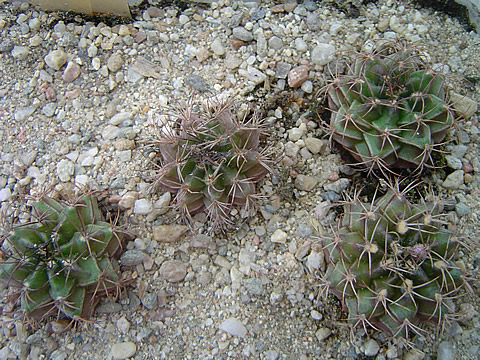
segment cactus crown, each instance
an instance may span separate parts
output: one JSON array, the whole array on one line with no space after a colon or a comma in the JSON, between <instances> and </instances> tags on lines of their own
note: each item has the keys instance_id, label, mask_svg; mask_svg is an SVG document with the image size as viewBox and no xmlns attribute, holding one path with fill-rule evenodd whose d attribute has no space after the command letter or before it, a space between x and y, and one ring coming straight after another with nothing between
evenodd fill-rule
<instances>
[{"instance_id":1,"label":"cactus crown","mask_svg":"<svg viewBox=\"0 0 480 360\"><path fill-rule=\"evenodd\" d=\"M200 106L196 106L192 103L172 116L163 127L159 142L159 147L162 167L157 182L164 190L176 192L175 205L190 224L192 215L204 210L214 229L223 229L232 224L231 211L235 206L239 206L243 217L254 215L256 201L259 197L254 186L268 173L272 171L272 161L269 156L269 148L261 148L260 137L268 133L254 113L252 116L247 110L242 116L231 101L215 100L208 99Z\"/></svg>"},{"instance_id":2,"label":"cactus crown","mask_svg":"<svg viewBox=\"0 0 480 360\"><path fill-rule=\"evenodd\" d=\"M375 196L371 203L363 203L357 195L345 205L346 210L340 220L338 229L332 238L323 239L324 251L328 265L322 284L325 292L334 294L342 303L355 327L360 325L383 331L392 336L405 338L408 342L409 336L422 331L418 324L424 322L435 322L440 329L444 321L452 317L449 301L454 298L464 283L463 271L454 259L460 243L454 235L444 228L438 214L439 210L438 204L432 204L422 201L419 205L407 201L406 192L391 188L382 196Z\"/></svg>"},{"instance_id":3,"label":"cactus crown","mask_svg":"<svg viewBox=\"0 0 480 360\"><path fill-rule=\"evenodd\" d=\"M122 245L122 234L109 223L104 221L94 196L85 196L75 203L61 202L49 197L43 197L32 205L33 220L29 223L17 225L13 231L5 235L1 247L5 260L0 263L0 279L12 288L15 288L14 298L19 300L23 312L26 317L33 320L40 320L49 316L65 317L75 320L89 317L100 297L119 290L120 282L119 267L115 258Z\"/></svg>"},{"instance_id":4,"label":"cactus crown","mask_svg":"<svg viewBox=\"0 0 480 360\"><path fill-rule=\"evenodd\" d=\"M356 161L370 172L377 169L385 176L392 173L397 169L411 169L413 173L420 173L424 167L433 165L432 153L445 138L448 131L454 123L454 116L447 101L445 81L444 77L432 71L414 50L403 44L396 42L388 42L380 45L372 53L357 53L347 74L338 76L323 89L328 98L329 107L332 113L329 126L331 137L351 154Z\"/></svg>"}]
</instances>

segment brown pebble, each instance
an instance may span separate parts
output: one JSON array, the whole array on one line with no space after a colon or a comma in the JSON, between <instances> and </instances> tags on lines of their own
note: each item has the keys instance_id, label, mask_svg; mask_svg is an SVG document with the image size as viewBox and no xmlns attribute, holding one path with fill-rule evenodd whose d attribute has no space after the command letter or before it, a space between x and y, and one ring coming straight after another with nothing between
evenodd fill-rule
<instances>
[{"instance_id":1,"label":"brown pebble","mask_svg":"<svg viewBox=\"0 0 480 360\"><path fill-rule=\"evenodd\" d=\"M271 7L272 14L273 13L280 13L285 11L284 4L278 4Z\"/></svg>"},{"instance_id":2,"label":"brown pebble","mask_svg":"<svg viewBox=\"0 0 480 360\"><path fill-rule=\"evenodd\" d=\"M152 7L154 6L150 7L147 10L148 15L152 18L155 18L164 17L165 13L164 10L161 9L157 7Z\"/></svg>"},{"instance_id":3,"label":"brown pebble","mask_svg":"<svg viewBox=\"0 0 480 360\"><path fill-rule=\"evenodd\" d=\"M153 227L153 239L160 242L169 243L175 242L188 231L188 227L183 225L159 225Z\"/></svg>"},{"instance_id":4,"label":"brown pebble","mask_svg":"<svg viewBox=\"0 0 480 360\"><path fill-rule=\"evenodd\" d=\"M469 163L465 163L463 167L464 173L472 173L474 170L473 166Z\"/></svg>"},{"instance_id":5,"label":"brown pebble","mask_svg":"<svg viewBox=\"0 0 480 360\"><path fill-rule=\"evenodd\" d=\"M80 76L81 71L80 66L76 63L72 61L70 61L65 69L62 77L64 82L69 83L73 82L76 79Z\"/></svg>"},{"instance_id":6,"label":"brown pebble","mask_svg":"<svg viewBox=\"0 0 480 360\"><path fill-rule=\"evenodd\" d=\"M162 277L169 282L178 282L182 281L185 277L187 272L187 268L184 263L178 260L167 260L160 266L159 272Z\"/></svg>"},{"instance_id":7,"label":"brown pebble","mask_svg":"<svg viewBox=\"0 0 480 360\"><path fill-rule=\"evenodd\" d=\"M67 91L65 93L65 97L70 100L72 100L80 96L82 92L80 88L78 88L73 90Z\"/></svg>"},{"instance_id":8,"label":"brown pebble","mask_svg":"<svg viewBox=\"0 0 480 360\"><path fill-rule=\"evenodd\" d=\"M247 43L243 41L239 40L233 40L232 42L232 46L234 50L238 50L240 47L248 45L247 44Z\"/></svg>"},{"instance_id":9,"label":"brown pebble","mask_svg":"<svg viewBox=\"0 0 480 360\"><path fill-rule=\"evenodd\" d=\"M146 32L140 31L136 34L135 38L135 42L138 43L140 43L146 40L147 37L145 33Z\"/></svg>"},{"instance_id":10,"label":"brown pebble","mask_svg":"<svg viewBox=\"0 0 480 360\"><path fill-rule=\"evenodd\" d=\"M309 75L309 71L308 66L304 65L301 65L290 70L288 74L288 83L290 87L295 88L299 87L307 80Z\"/></svg>"},{"instance_id":11,"label":"brown pebble","mask_svg":"<svg viewBox=\"0 0 480 360\"><path fill-rule=\"evenodd\" d=\"M338 178L340 178L338 173L334 172L332 172L328 177L329 180L332 181L336 181L340 179Z\"/></svg>"},{"instance_id":12,"label":"brown pebble","mask_svg":"<svg viewBox=\"0 0 480 360\"><path fill-rule=\"evenodd\" d=\"M297 6L297 3L295 2L289 2L284 4L284 8L285 12L293 12Z\"/></svg>"},{"instance_id":13,"label":"brown pebble","mask_svg":"<svg viewBox=\"0 0 480 360\"><path fill-rule=\"evenodd\" d=\"M118 140L113 143L114 148L119 151L131 150L135 149L135 141L123 138Z\"/></svg>"}]
</instances>

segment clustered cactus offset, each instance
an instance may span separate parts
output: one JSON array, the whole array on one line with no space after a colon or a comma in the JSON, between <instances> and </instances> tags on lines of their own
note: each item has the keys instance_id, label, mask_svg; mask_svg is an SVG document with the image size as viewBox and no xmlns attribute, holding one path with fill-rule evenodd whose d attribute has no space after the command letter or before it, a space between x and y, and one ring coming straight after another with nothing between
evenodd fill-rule
<instances>
[{"instance_id":1,"label":"clustered cactus offset","mask_svg":"<svg viewBox=\"0 0 480 360\"><path fill-rule=\"evenodd\" d=\"M121 280L118 263L115 258L121 248L123 234L115 229L110 223L104 221L94 196L85 196L73 204L59 201L49 197L44 197L32 205L33 222L17 225L13 231L5 235L2 245L4 259L0 265L0 279L15 290L14 298L19 300L21 309L28 319L39 320L51 316L64 317L77 320L89 317L101 296L108 295L119 290Z\"/></svg>"},{"instance_id":2,"label":"clustered cactus offset","mask_svg":"<svg viewBox=\"0 0 480 360\"><path fill-rule=\"evenodd\" d=\"M327 293L334 294L342 303L354 325L384 331L389 335L402 338L408 341L410 335L421 332L420 323L427 322L435 322L440 328L444 321L454 317L450 302L464 283L464 273L460 264L455 261L455 256L460 244L455 235L445 229L438 215L438 204L431 204L423 201L417 205L407 201L406 192L391 188L382 196L375 196L371 203L363 203L357 195L346 204L346 210L341 218L338 229L333 237L323 239L324 252L328 265L322 284Z\"/></svg>"},{"instance_id":3,"label":"clustered cactus offset","mask_svg":"<svg viewBox=\"0 0 480 360\"><path fill-rule=\"evenodd\" d=\"M370 53L356 53L353 64L345 75L339 75L323 89L328 98L328 106L332 113L329 126L331 137L351 154L357 163L370 171L379 170L384 174L392 173L397 169L409 169L418 173L426 166L433 166L432 153L445 138L448 131L454 123L454 116L448 102L444 77L432 71L413 49L399 42L385 42Z\"/></svg>"},{"instance_id":4,"label":"clustered cactus offset","mask_svg":"<svg viewBox=\"0 0 480 360\"><path fill-rule=\"evenodd\" d=\"M159 147L162 167L157 182L163 189L176 193L175 206L190 223L194 214L204 210L214 229L232 225L231 212L236 205L240 208L242 216L253 216L258 196L255 186L267 173L272 171L268 148L262 148L260 142L262 136L268 133L255 114L250 114L248 110L242 113L232 102L219 99L208 99L201 104L190 103L186 108L171 116L169 120L163 127L159 142Z\"/></svg>"}]
</instances>

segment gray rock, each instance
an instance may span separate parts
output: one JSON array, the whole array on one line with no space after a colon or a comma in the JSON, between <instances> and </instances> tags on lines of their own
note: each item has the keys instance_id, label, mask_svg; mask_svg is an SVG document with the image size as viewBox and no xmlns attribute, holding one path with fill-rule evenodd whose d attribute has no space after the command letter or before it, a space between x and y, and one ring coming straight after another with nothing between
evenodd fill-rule
<instances>
[{"instance_id":1,"label":"gray rock","mask_svg":"<svg viewBox=\"0 0 480 360\"><path fill-rule=\"evenodd\" d=\"M308 46L307 44L302 38L298 37L299 38L296 38L294 42L295 46L295 47L297 51L302 53L307 51L308 50Z\"/></svg>"},{"instance_id":2,"label":"gray rock","mask_svg":"<svg viewBox=\"0 0 480 360\"><path fill-rule=\"evenodd\" d=\"M74 164L70 160L62 159L57 165L56 169L58 178L63 182L69 182L74 173L75 167L74 169Z\"/></svg>"},{"instance_id":3,"label":"gray rock","mask_svg":"<svg viewBox=\"0 0 480 360\"><path fill-rule=\"evenodd\" d=\"M53 117L57 108L57 104L53 102L49 103L48 103L42 107L42 112L45 116L49 117Z\"/></svg>"},{"instance_id":4,"label":"gray rock","mask_svg":"<svg viewBox=\"0 0 480 360\"><path fill-rule=\"evenodd\" d=\"M109 123L111 125L117 126L123 123L124 121L132 119L132 112L121 112L114 115L110 118Z\"/></svg>"},{"instance_id":5,"label":"gray rock","mask_svg":"<svg viewBox=\"0 0 480 360\"><path fill-rule=\"evenodd\" d=\"M67 54L63 51L58 49L58 50L51 51L44 59L46 64L51 68L55 70L59 70L67 61Z\"/></svg>"},{"instance_id":6,"label":"gray rock","mask_svg":"<svg viewBox=\"0 0 480 360\"><path fill-rule=\"evenodd\" d=\"M19 121L23 121L25 120L31 115L35 112L36 108L34 107L27 107L29 108L21 109L17 110L14 114L15 120Z\"/></svg>"},{"instance_id":7,"label":"gray rock","mask_svg":"<svg viewBox=\"0 0 480 360\"><path fill-rule=\"evenodd\" d=\"M455 205L455 210L458 216L461 217L468 215L471 211L469 207L465 204L461 202Z\"/></svg>"},{"instance_id":8,"label":"gray rock","mask_svg":"<svg viewBox=\"0 0 480 360\"><path fill-rule=\"evenodd\" d=\"M306 148L313 154L317 154L320 153L325 146L324 142L320 139L311 137L309 137L305 139L305 144Z\"/></svg>"},{"instance_id":9,"label":"gray rock","mask_svg":"<svg viewBox=\"0 0 480 360\"><path fill-rule=\"evenodd\" d=\"M11 54L15 59L20 60L24 60L28 57L29 53L29 49L28 47L20 46L13 46L15 47L11 50Z\"/></svg>"},{"instance_id":10,"label":"gray rock","mask_svg":"<svg viewBox=\"0 0 480 360\"><path fill-rule=\"evenodd\" d=\"M12 40L8 39L4 40L5 41L0 42L0 53L5 53L10 52L13 50L14 46L14 44Z\"/></svg>"},{"instance_id":11,"label":"gray rock","mask_svg":"<svg viewBox=\"0 0 480 360\"><path fill-rule=\"evenodd\" d=\"M245 326L238 320L234 318L230 318L223 321L219 328L233 336L244 337L247 335L247 330Z\"/></svg>"},{"instance_id":12,"label":"gray rock","mask_svg":"<svg viewBox=\"0 0 480 360\"><path fill-rule=\"evenodd\" d=\"M107 67L111 72L115 72L119 71L122 67L124 63L122 56L120 54L114 53L116 54L112 54L107 61Z\"/></svg>"},{"instance_id":13,"label":"gray rock","mask_svg":"<svg viewBox=\"0 0 480 360\"><path fill-rule=\"evenodd\" d=\"M331 334L332 333L330 329L325 327L321 327L323 328L318 329L315 334L318 340L321 341L322 341L328 338Z\"/></svg>"},{"instance_id":14,"label":"gray rock","mask_svg":"<svg viewBox=\"0 0 480 360\"><path fill-rule=\"evenodd\" d=\"M298 4L300 5L296 6L293 12L294 12L294 14L301 16L307 16L308 13L304 5L302 4Z\"/></svg>"},{"instance_id":15,"label":"gray rock","mask_svg":"<svg viewBox=\"0 0 480 360\"><path fill-rule=\"evenodd\" d=\"M202 77L196 74L191 74L186 77L185 83L192 88L201 92L205 92L209 90L209 87L207 81Z\"/></svg>"},{"instance_id":16,"label":"gray rock","mask_svg":"<svg viewBox=\"0 0 480 360\"><path fill-rule=\"evenodd\" d=\"M448 341L443 341L438 345L437 354L437 360L455 360L455 351L454 347L452 343Z\"/></svg>"},{"instance_id":17,"label":"gray rock","mask_svg":"<svg viewBox=\"0 0 480 360\"><path fill-rule=\"evenodd\" d=\"M291 141L289 141L285 144L284 149L284 154L292 159L295 159L300 149L298 145Z\"/></svg>"},{"instance_id":18,"label":"gray rock","mask_svg":"<svg viewBox=\"0 0 480 360\"><path fill-rule=\"evenodd\" d=\"M219 56L223 56L225 53L225 48L223 45L222 41L218 37L210 44L211 49L215 55Z\"/></svg>"},{"instance_id":19,"label":"gray rock","mask_svg":"<svg viewBox=\"0 0 480 360\"><path fill-rule=\"evenodd\" d=\"M339 178L341 179L335 181L332 183L324 185L324 189L327 191L332 191L338 194L340 194L347 189L351 181L347 178Z\"/></svg>"},{"instance_id":20,"label":"gray rock","mask_svg":"<svg viewBox=\"0 0 480 360\"><path fill-rule=\"evenodd\" d=\"M271 235L271 239L270 239L272 243L279 243L283 244L286 243L287 237L288 239L288 234L282 230L280 229L278 229Z\"/></svg>"},{"instance_id":21,"label":"gray rock","mask_svg":"<svg viewBox=\"0 0 480 360\"><path fill-rule=\"evenodd\" d=\"M476 112L478 108L477 102L463 95L453 92L451 95L452 104L455 110L459 113L466 119L471 118Z\"/></svg>"},{"instance_id":22,"label":"gray rock","mask_svg":"<svg viewBox=\"0 0 480 360\"><path fill-rule=\"evenodd\" d=\"M146 259L147 255L147 254L140 250L127 250L121 255L120 259L120 263L125 266L135 266L140 264Z\"/></svg>"},{"instance_id":23,"label":"gray rock","mask_svg":"<svg viewBox=\"0 0 480 360\"><path fill-rule=\"evenodd\" d=\"M457 158L452 155L446 155L445 157L448 167L455 170L459 170L462 169L463 165L462 161L458 158Z\"/></svg>"},{"instance_id":24,"label":"gray rock","mask_svg":"<svg viewBox=\"0 0 480 360\"><path fill-rule=\"evenodd\" d=\"M370 339L364 343L363 346L363 351L366 356L376 356L380 348L379 344L373 339Z\"/></svg>"},{"instance_id":25,"label":"gray rock","mask_svg":"<svg viewBox=\"0 0 480 360\"><path fill-rule=\"evenodd\" d=\"M129 321L123 316L124 317L122 317L116 321L116 326L119 331L124 334L128 333L129 330L131 325Z\"/></svg>"},{"instance_id":26,"label":"gray rock","mask_svg":"<svg viewBox=\"0 0 480 360\"><path fill-rule=\"evenodd\" d=\"M134 212L135 214L144 215L148 215L153 209L153 207L152 202L146 199L140 199L135 201L134 206Z\"/></svg>"},{"instance_id":27,"label":"gray rock","mask_svg":"<svg viewBox=\"0 0 480 360\"><path fill-rule=\"evenodd\" d=\"M442 186L446 189L454 190L459 188L464 182L464 174L463 170L456 170L447 176L443 183L442 182Z\"/></svg>"},{"instance_id":28,"label":"gray rock","mask_svg":"<svg viewBox=\"0 0 480 360\"><path fill-rule=\"evenodd\" d=\"M141 302L146 309L151 310L156 308L158 304L158 298L157 294L151 293L146 293L142 298Z\"/></svg>"},{"instance_id":29,"label":"gray rock","mask_svg":"<svg viewBox=\"0 0 480 360\"><path fill-rule=\"evenodd\" d=\"M311 57L312 63L320 65L325 65L327 64L335 58L335 53L336 49L335 46L328 44L322 43L318 45L312 50Z\"/></svg>"},{"instance_id":30,"label":"gray rock","mask_svg":"<svg viewBox=\"0 0 480 360\"><path fill-rule=\"evenodd\" d=\"M313 230L309 225L305 223L301 223L297 228L295 232L296 236L300 238L307 238L313 234Z\"/></svg>"},{"instance_id":31,"label":"gray rock","mask_svg":"<svg viewBox=\"0 0 480 360\"><path fill-rule=\"evenodd\" d=\"M159 270L161 276L166 280L170 282L179 282L184 279L186 275L187 269L186 265L182 262L177 260L169 260L162 263L162 264Z\"/></svg>"},{"instance_id":32,"label":"gray rock","mask_svg":"<svg viewBox=\"0 0 480 360\"><path fill-rule=\"evenodd\" d=\"M286 79L288 74L290 71L292 67L292 65L288 63L284 62L278 62L275 69L275 77L278 78L282 79Z\"/></svg>"},{"instance_id":33,"label":"gray rock","mask_svg":"<svg viewBox=\"0 0 480 360\"><path fill-rule=\"evenodd\" d=\"M316 2L312 0L305 0L303 4L306 10L313 12L313 11L317 10L318 6Z\"/></svg>"},{"instance_id":34,"label":"gray rock","mask_svg":"<svg viewBox=\"0 0 480 360\"><path fill-rule=\"evenodd\" d=\"M461 144L457 145L455 145L451 147L451 155L458 159L462 159L465 155L468 149L469 148L465 145Z\"/></svg>"},{"instance_id":35,"label":"gray rock","mask_svg":"<svg viewBox=\"0 0 480 360\"><path fill-rule=\"evenodd\" d=\"M106 140L112 140L116 138L120 135L121 131L121 129L116 126L111 125L107 125L102 131L101 134L103 139Z\"/></svg>"},{"instance_id":36,"label":"gray rock","mask_svg":"<svg viewBox=\"0 0 480 360\"><path fill-rule=\"evenodd\" d=\"M295 180L295 187L300 190L305 191L310 191L314 189L318 183L318 179L316 177L312 176L305 175L299 174Z\"/></svg>"},{"instance_id":37,"label":"gray rock","mask_svg":"<svg viewBox=\"0 0 480 360\"><path fill-rule=\"evenodd\" d=\"M37 31L40 30L41 23L39 18L33 18L29 20L28 24L29 28L33 31Z\"/></svg>"},{"instance_id":38,"label":"gray rock","mask_svg":"<svg viewBox=\"0 0 480 360\"><path fill-rule=\"evenodd\" d=\"M255 278L250 278L245 280L244 280L243 284L250 295L260 296L263 295L263 287L259 280Z\"/></svg>"},{"instance_id":39,"label":"gray rock","mask_svg":"<svg viewBox=\"0 0 480 360\"><path fill-rule=\"evenodd\" d=\"M250 21L253 22L255 22L262 19L266 16L266 12L265 9L261 8L255 8L252 12Z\"/></svg>"},{"instance_id":40,"label":"gray rock","mask_svg":"<svg viewBox=\"0 0 480 360\"><path fill-rule=\"evenodd\" d=\"M136 345L132 342L122 342L120 343L116 343L112 345L111 354L112 355L114 359L120 360L129 358L136 354Z\"/></svg>"},{"instance_id":41,"label":"gray rock","mask_svg":"<svg viewBox=\"0 0 480 360\"><path fill-rule=\"evenodd\" d=\"M64 350L58 349L54 351L53 351L51 355L50 356L50 360L64 360L66 359L68 355Z\"/></svg>"},{"instance_id":42,"label":"gray rock","mask_svg":"<svg viewBox=\"0 0 480 360\"><path fill-rule=\"evenodd\" d=\"M131 65L128 69L127 74L127 81L131 83L135 84L139 83L143 78L144 80L144 75L143 75L132 68L132 66Z\"/></svg>"},{"instance_id":43,"label":"gray rock","mask_svg":"<svg viewBox=\"0 0 480 360\"><path fill-rule=\"evenodd\" d=\"M243 27L242 26L238 26L238 27L233 28L232 33L233 37L243 41L248 42L252 41L254 38L251 32L247 30Z\"/></svg>"},{"instance_id":44,"label":"gray rock","mask_svg":"<svg viewBox=\"0 0 480 360\"><path fill-rule=\"evenodd\" d=\"M241 69L238 70L239 74L245 77L256 85L259 85L264 82L267 77L268 76L261 71L254 67L250 65L248 65L247 70Z\"/></svg>"},{"instance_id":45,"label":"gray rock","mask_svg":"<svg viewBox=\"0 0 480 360\"><path fill-rule=\"evenodd\" d=\"M283 42L280 38L276 36L272 36L268 41L268 46L272 49L277 51L283 48Z\"/></svg>"},{"instance_id":46,"label":"gray rock","mask_svg":"<svg viewBox=\"0 0 480 360\"><path fill-rule=\"evenodd\" d=\"M313 272L314 270L323 269L324 267L324 257L323 252L318 252L312 251L307 258L307 267Z\"/></svg>"},{"instance_id":47,"label":"gray rock","mask_svg":"<svg viewBox=\"0 0 480 360\"><path fill-rule=\"evenodd\" d=\"M8 188L4 188L0 190L0 202L7 201L12 195L11 190Z\"/></svg>"},{"instance_id":48,"label":"gray rock","mask_svg":"<svg viewBox=\"0 0 480 360\"><path fill-rule=\"evenodd\" d=\"M122 311L122 305L119 304L112 301L108 301L106 302L101 304L96 307L95 311L99 313L108 314L117 313L121 311Z\"/></svg>"},{"instance_id":49,"label":"gray rock","mask_svg":"<svg viewBox=\"0 0 480 360\"><path fill-rule=\"evenodd\" d=\"M321 27L321 22L317 14L313 13L308 13L306 19L306 23L309 30L314 31L319 30Z\"/></svg>"},{"instance_id":50,"label":"gray rock","mask_svg":"<svg viewBox=\"0 0 480 360\"><path fill-rule=\"evenodd\" d=\"M256 46L256 51L259 57L264 58L267 56L268 52L268 45L262 28L260 28L255 32Z\"/></svg>"}]
</instances>

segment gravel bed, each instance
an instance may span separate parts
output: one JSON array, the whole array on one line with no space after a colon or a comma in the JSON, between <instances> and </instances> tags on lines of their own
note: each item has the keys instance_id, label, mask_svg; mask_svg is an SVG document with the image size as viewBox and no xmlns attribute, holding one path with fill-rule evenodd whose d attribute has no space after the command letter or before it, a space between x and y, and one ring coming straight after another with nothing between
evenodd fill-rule
<instances>
[{"instance_id":1,"label":"gravel bed","mask_svg":"<svg viewBox=\"0 0 480 360\"><path fill-rule=\"evenodd\" d=\"M69 193L75 190L74 185L108 190L107 201L123 210L120 220L135 236L121 258L123 273L133 281L116 302L102 301L91 321L69 331L66 321L53 319L32 329L8 313L13 308L2 295L0 325L0 359L321 359L475 359L480 351L479 281L480 157L477 103L480 97L480 36L466 31L456 20L406 1L381 0L365 2L309 1L303 3L253 2L222 0L209 4L195 3L184 9L154 1L131 1L133 22L41 11L23 1L0 1L0 201L2 214L23 216L24 198L52 190ZM328 206L361 182L329 144L310 105L344 53L371 46L374 40L385 38L423 44L432 63L445 72L455 86L455 109L465 115L448 147L447 166L428 178L437 194L449 200L448 215L451 229L458 229L467 246L460 255L472 275L471 285L474 292L454 301L463 321L449 327L435 340L433 327L414 339L415 349L402 349L397 342L379 333L366 334L361 329L351 332L337 300L319 298L317 276L325 267L321 246L310 219L318 217L324 234L335 215ZM151 190L156 172L155 127L169 110L186 103L193 93L205 96L223 93L260 111L274 132L268 141L281 159L277 173L265 179L258 189L265 198L256 216L243 223L237 231L224 235L208 235L200 219L196 234L190 232L170 208L171 194Z\"/></svg>"}]
</instances>

